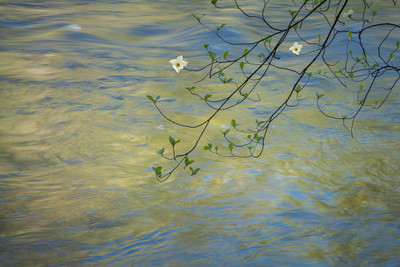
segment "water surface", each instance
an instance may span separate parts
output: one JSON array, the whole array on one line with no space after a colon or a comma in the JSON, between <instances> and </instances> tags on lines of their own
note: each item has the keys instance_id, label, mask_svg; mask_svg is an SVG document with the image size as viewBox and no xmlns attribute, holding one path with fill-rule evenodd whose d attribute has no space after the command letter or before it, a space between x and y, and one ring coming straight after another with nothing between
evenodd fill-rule
<instances>
[{"instance_id":1,"label":"water surface","mask_svg":"<svg viewBox=\"0 0 400 267\"><path fill-rule=\"evenodd\" d=\"M348 111L349 107L342 102L343 92L335 90L335 83L327 79L316 79L313 87L302 93L300 107L286 111L272 126L264 155L260 159L248 160L216 157L198 150L194 156L201 171L196 177L180 171L166 183L157 183L150 167L163 163L156 151L167 145L169 134L189 141L197 133L185 132L164 120L149 102L145 95L162 95L162 107L181 120L188 119L182 108L201 118L204 110L184 89L201 76L195 73L183 72L177 75L167 61L183 54L193 68L208 61L202 45L206 42L216 49L225 49L212 34L198 25L190 13L206 13L209 23L226 23L226 31L232 39L260 37L257 25L246 24L234 9L216 10L206 1L146 1L136 0L114 1L81 1L3 1L0 10L0 226L0 266L153 266L396 266L400 264L400 242L399 93L397 86L384 106L377 110L365 108L356 122L354 139L338 121L329 120L316 111L315 92L329 92L330 109ZM233 115L243 114L237 121L253 120L262 105L269 107L286 95L284 74L277 73L260 93L276 97L237 114L225 112L215 120L201 147L214 139L218 132L227 128ZM383 3L376 7L382 17L396 22L399 9ZM202 86L210 91L217 85L205 82ZM288 16L285 9L275 17Z\"/></svg>"}]
</instances>

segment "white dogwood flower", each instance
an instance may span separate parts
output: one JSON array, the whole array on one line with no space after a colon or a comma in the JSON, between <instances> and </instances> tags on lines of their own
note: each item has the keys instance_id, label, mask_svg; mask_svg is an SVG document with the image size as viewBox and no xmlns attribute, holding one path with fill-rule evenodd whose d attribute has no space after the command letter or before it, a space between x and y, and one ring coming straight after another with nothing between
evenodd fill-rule
<instances>
[{"instance_id":1,"label":"white dogwood flower","mask_svg":"<svg viewBox=\"0 0 400 267\"><path fill-rule=\"evenodd\" d=\"M354 12L352 9L348 10L347 12L343 12L343 17L351 17Z\"/></svg>"},{"instance_id":2,"label":"white dogwood flower","mask_svg":"<svg viewBox=\"0 0 400 267\"><path fill-rule=\"evenodd\" d=\"M176 71L177 73L181 72L179 71L184 68L188 63L188 62L183 60L183 56L179 56L175 59L173 59L169 61L172 65L172 66Z\"/></svg>"},{"instance_id":3,"label":"white dogwood flower","mask_svg":"<svg viewBox=\"0 0 400 267\"><path fill-rule=\"evenodd\" d=\"M298 55L299 55L299 54L301 50L303 45L300 45L296 42L294 42L293 46L289 48L289 50Z\"/></svg>"}]
</instances>

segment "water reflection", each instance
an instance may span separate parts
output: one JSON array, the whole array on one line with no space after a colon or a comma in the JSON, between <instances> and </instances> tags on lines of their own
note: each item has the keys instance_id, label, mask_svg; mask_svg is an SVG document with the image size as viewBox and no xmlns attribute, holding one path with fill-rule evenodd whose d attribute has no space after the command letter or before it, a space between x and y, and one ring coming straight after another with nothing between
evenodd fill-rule
<instances>
[{"instance_id":1,"label":"water reflection","mask_svg":"<svg viewBox=\"0 0 400 267\"><path fill-rule=\"evenodd\" d=\"M201 50L202 44L214 37L195 23L189 13L204 10L210 17L218 12L206 1L136 1L69 1L22 3L5 1L0 8L0 35L2 39L0 46L0 265L75 266L107 265L114 266L151 265L252 266L303 265L328 266L399 265L398 251L400 234L399 140L399 95L395 91L385 107L377 111L365 110L357 122L355 139L351 139L341 125L323 118L315 109L314 91L304 92L301 101L301 112L289 111L271 129L267 151L262 158L246 162L199 153L195 156L203 172L194 178L182 173L163 185L155 181L150 168L161 159L154 153L166 144L168 135L176 135L180 130L166 123L147 101L146 94L161 94L164 106L181 120L188 119L177 107L183 106L195 114L201 114L202 108L188 99L181 99L183 88L198 78L186 73L177 77L167 61L182 53L194 65L201 65L205 58ZM231 113L217 118L210 131L211 136L230 122ZM225 22L244 25L232 10L224 11ZM257 34L250 31L232 31L232 36L250 37ZM332 85L321 80L314 86L321 87ZM283 85L271 78L277 89ZM275 89L276 98L285 94ZM194 133L187 133L186 139L190 139Z\"/></svg>"}]
</instances>

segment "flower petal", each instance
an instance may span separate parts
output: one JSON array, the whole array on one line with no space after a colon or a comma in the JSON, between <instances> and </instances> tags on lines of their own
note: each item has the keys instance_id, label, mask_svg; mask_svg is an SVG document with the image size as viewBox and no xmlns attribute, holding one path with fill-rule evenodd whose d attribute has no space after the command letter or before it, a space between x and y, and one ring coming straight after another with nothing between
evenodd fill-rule
<instances>
[{"instance_id":1,"label":"flower petal","mask_svg":"<svg viewBox=\"0 0 400 267\"><path fill-rule=\"evenodd\" d=\"M180 70L175 64L173 65L172 66L178 74Z\"/></svg>"}]
</instances>

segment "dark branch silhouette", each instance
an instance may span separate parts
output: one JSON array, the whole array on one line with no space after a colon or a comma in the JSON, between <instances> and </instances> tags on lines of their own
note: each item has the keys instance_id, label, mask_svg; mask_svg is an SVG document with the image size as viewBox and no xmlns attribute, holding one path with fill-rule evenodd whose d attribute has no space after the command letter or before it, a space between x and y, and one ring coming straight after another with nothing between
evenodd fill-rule
<instances>
[{"instance_id":1,"label":"dark branch silhouette","mask_svg":"<svg viewBox=\"0 0 400 267\"><path fill-rule=\"evenodd\" d=\"M385 103L400 77L400 66L396 65L395 54L399 48L399 42L392 43L396 35L399 36L400 25L392 23L373 23L374 18L377 14L365 0L360 1L363 7L361 14L356 14L347 7L349 0L328 1L330 0L320 0L291 1L297 6L297 10L289 10L290 17L285 27L277 26L268 16L269 12L275 12L268 1L264 0L260 13L256 15L248 13L238 1L234 0L233 5L249 21L260 23L267 34L262 38L248 42L236 42L225 39L222 29L226 24L219 25L214 29L203 21L203 16L192 14L199 24L215 34L218 39L225 44L234 47L245 47L242 53L235 56L226 51L223 55L219 55L206 44L203 45L210 58L210 63L198 69L186 69L190 71L206 73L195 85L208 79L217 79L231 90L218 100L210 94L203 96L196 92L196 86L186 88L190 94L207 104L210 109L204 111L208 116L201 122L193 125L181 123L168 116L162 109L157 101L159 97L155 98L148 96L163 117L177 126L185 128L199 128L199 134L188 150L178 152L176 146L180 141L170 137L171 150L167 154L164 148L158 152L163 158L175 162L172 168L164 173L161 166L153 167L157 178L161 182L166 181L180 166L194 176L200 169L189 166L195 161L189 159L189 155L198 147L210 124L218 113L233 109L248 102L258 102L263 101L257 92L258 86L271 72L280 71L295 74L297 77L288 88L288 93L285 99L269 113L263 113L265 117L257 121L253 127L244 129L233 119L231 123L232 128L222 132L228 149L221 149L210 143L203 149L220 156L229 157L256 158L261 156L264 151L267 133L273 121L287 109L299 106L299 93L307 88L315 75L334 78L346 89L349 82L358 84L359 90L355 96L356 102L354 110L351 114L338 116L323 109L323 94L316 94L316 104L319 111L328 118L342 121L344 126L353 138L355 120L364 107L379 108ZM290 67L282 66L281 60L287 56L287 50L280 49L282 44L287 43L289 33L297 35L299 43L307 46L308 53L301 53L302 45L295 43L291 48L292 52L304 58L305 63L300 71ZM368 102L370 94L375 88L377 81L389 75L394 78L385 88L385 92L381 99L372 104ZM315 29L315 38L305 38L302 33L308 19L314 16L318 17L324 25L319 28L324 30ZM371 51L367 35L378 32L385 34L376 49ZM239 66L243 80L239 83L227 77L225 71ZM333 61L329 51L339 43L346 43L343 48L345 55L336 55ZM232 8L232 5L226 6L219 5L217 0L210 1L217 9ZM315 65L323 65L327 68L316 72L311 69ZM357 30L350 30L352 22L358 24ZM236 137L231 137L234 130ZM392 3L396 7L396 0Z\"/></svg>"}]
</instances>

